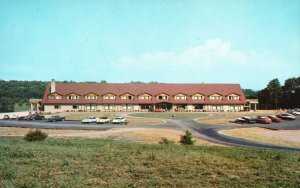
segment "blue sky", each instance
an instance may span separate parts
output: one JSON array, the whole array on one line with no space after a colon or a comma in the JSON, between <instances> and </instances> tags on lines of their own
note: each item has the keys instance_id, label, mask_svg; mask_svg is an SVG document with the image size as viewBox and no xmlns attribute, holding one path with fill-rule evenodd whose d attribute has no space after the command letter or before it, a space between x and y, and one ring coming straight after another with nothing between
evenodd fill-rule
<instances>
[{"instance_id":1,"label":"blue sky","mask_svg":"<svg viewBox=\"0 0 300 188\"><path fill-rule=\"evenodd\" d=\"M235 0L213 0L209 1L195 0L180 1L172 0L134 0L130 1L120 0L113 0L109 1L99 0L0 0L0 79L9 80L41 80L48 81L53 78L57 80L89 81L128 82L133 81L179 83L240 83L243 88L260 89L264 88L271 79L278 78L283 85L285 79L296 76L300 76L300 1L256 0L249 1Z\"/></svg>"}]
</instances>

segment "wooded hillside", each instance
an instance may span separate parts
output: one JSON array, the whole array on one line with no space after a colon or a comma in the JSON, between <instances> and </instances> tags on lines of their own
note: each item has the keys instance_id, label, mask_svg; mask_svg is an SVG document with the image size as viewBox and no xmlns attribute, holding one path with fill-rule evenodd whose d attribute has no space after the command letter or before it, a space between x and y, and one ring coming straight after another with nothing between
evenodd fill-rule
<instances>
[{"instance_id":1,"label":"wooded hillside","mask_svg":"<svg viewBox=\"0 0 300 188\"><path fill-rule=\"evenodd\" d=\"M259 105L260 109L293 108L300 108L300 77L294 77L286 80L285 81L284 85L281 85L278 79L274 79L270 81L268 85L263 89L259 91L255 91L251 89L243 89L245 94L246 98L259 98ZM0 80L0 112L24 111L29 110L28 100L33 98L42 99L45 88L48 82L38 81L20 81L12 80L10 81ZM97 83L108 83L104 80ZM73 81L63 81L63 83L71 82L76 83ZM135 81L130 83L136 83Z\"/></svg>"}]
</instances>

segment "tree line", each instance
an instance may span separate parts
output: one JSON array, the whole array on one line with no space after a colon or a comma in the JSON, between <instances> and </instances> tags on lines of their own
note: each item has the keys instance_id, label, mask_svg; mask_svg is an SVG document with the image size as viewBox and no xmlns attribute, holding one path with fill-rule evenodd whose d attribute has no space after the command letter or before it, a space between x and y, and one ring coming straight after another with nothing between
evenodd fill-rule
<instances>
[{"instance_id":1,"label":"tree line","mask_svg":"<svg viewBox=\"0 0 300 188\"><path fill-rule=\"evenodd\" d=\"M300 108L300 77L293 77L286 80L282 86L277 78L270 81L264 89L257 91L250 89L243 89L245 95L247 99L258 99L260 109L274 109L283 108L287 109L294 108ZM41 99L43 96L46 86L50 82L38 81L22 81L12 80L10 81L0 80L0 112L7 112L27 110L29 109L28 99L34 98ZM107 81L103 80L99 82L78 82L81 83L107 83ZM63 81L60 83L79 83L74 81ZM144 83L139 81L133 81L130 83ZM159 83L157 82L149 82L152 83Z\"/></svg>"},{"instance_id":2,"label":"tree line","mask_svg":"<svg viewBox=\"0 0 300 188\"><path fill-rule=\"evenodd\" d=\"M300 108L300 77L293 77L286 80L285 81L283 85L282 86L280 82L277 78L270 81L264 89L257 91L256 91L249 89L245 89L243 90L247 99L255 99L255 98L259 100L259 108L262 109L278 109L280 108L285 109Z\"/></svg>"}]
</instances>

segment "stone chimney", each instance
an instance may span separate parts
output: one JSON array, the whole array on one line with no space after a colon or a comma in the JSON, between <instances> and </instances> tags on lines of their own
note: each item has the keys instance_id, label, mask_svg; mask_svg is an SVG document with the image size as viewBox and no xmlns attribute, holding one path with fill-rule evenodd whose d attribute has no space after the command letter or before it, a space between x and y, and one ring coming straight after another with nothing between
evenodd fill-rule
<instances>
[{"instance_id":1,"label":"stone chimney","mask_svg":"<svg viewBox=\"0 0 300 188\"><path fill-rule=\"evenodd\" d=\"M55 91L55 80L53 79L51 80L50 93L54 93Z\"/></svg>"}]
</instances>

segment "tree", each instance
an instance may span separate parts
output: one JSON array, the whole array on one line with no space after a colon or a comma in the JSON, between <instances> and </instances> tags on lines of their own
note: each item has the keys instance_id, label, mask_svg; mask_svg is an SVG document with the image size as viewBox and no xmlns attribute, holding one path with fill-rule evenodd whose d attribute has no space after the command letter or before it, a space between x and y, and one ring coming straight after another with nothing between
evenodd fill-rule
<instances>
[{"instance_id":1,"label":"tree","mask_svg":"<svg viewBox=\"0 0 300 188\"><path fill-rule=\"evenodd\" d=\"M292 108L299 107L300 105L300 84L300 77L296 78L294 77L286 80L284 85L282 88L282 96L280 99L280 105L285 108Z\"/></svg>"},{"instance_id":2,"label":"tree","mask_svg":"<svg viewBox=\"0 0 300 188\"><path fill-rule=\"evenodd\" d=\"M281 90L282 92L279 80L277 78L272 80L268 83L266 90L267 89L269 91L270 97L269 95L271 102L271 107L276 108L277 110L278 106L279 99L281 95Z\"/></svg>"},{"instance_id":3,"label":"tree","mask_svg":"<svg viewBox=\"0 0 300 188\"><path fill-rule=\"evenodd\" d=\"M180 138L180 143L183 145L193 145L195 141L193 140L192 139L192 135L190 131L186 130L185 133L185 135L182 135L180 136L181 140Z\"/></svg>"},{"instance_id":4,"label":"tree","mask_svg":"<svg viewBox=\"0 0 300 188\"><path fill-rule=\"evenodd\" d=\"M256 99L258 96L258 91L255 91L251 89L243 89L243 91L245 95L246 98L249 99Z\"/></svg>"}]
</instances>

